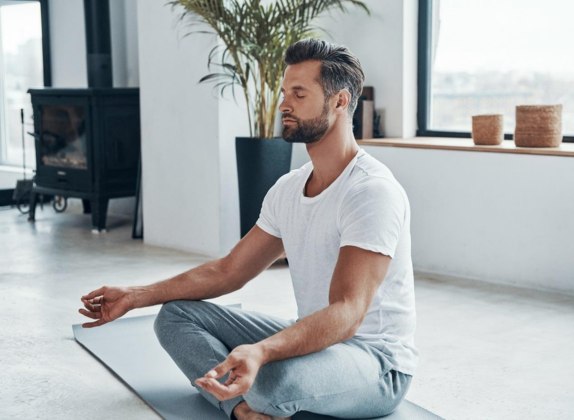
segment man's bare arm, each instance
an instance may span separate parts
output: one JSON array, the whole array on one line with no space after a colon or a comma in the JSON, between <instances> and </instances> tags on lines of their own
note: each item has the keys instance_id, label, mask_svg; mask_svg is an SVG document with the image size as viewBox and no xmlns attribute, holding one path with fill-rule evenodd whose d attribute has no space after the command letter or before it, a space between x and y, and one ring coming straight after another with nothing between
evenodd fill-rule
<instances>
[{"instance_id":1,"label":"man's bare arm","mask_svg":"<svg viewBox=\"0 0 574 420\"><path fill-rule=\"evenodd\" d=\"M261 366L270 362L313 353L353 337L365 316L377 289L385 277L391 258L381 254L368 251L355 247L348 246L341 249L330 287L329 306L300 320L295 324L268 338L252 345L237 346L224 361L195 382L220 400L226 400L246 393L252 385ZM216 379L224 376L230 372L228 379L224 384L220 384Z\"/></svg>"},{"instance_id":2,"label":"man's bare arm","mask_svg":"<svg viewBox=\"0 0 574 420\"><path fill-rule=\"evenodd\" d=\"M280 257L283 251L283 247L281 239L271 236L256 226L230 251L227 256L201 265L169 279L146 286L139 286L123 288L105 286L93 291L82 297L85 308L78 310L84 315L96 321L84 324L85 328L102 325L120 317L132 309L155 305L174 300L182 299L189 300L198 300L218 297L239 289Z\"/></svg>"},{"instance_id":3,"label":"man's bare arm","mask_svg":"<svg viewBox=\"0 0 574 420\"><path fill-rule=\"evenodd\" d=\"M283 247L281 239L271 236L256 226L230 251L227 256L201 265L167 280L142 288L138 294L137 307L154 305L177 299L198 300L214 298L236 291L272 264L283 252Z\"/></svg>"}]
</instances>

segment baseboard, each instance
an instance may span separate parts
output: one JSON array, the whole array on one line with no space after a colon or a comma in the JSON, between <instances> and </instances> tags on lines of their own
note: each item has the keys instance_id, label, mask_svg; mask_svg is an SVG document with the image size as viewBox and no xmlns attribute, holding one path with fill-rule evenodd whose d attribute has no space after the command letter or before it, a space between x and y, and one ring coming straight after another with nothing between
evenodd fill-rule
<instances>
[{"instance_id":1,"label":"baseboard","mask_svg":"<svg viewBox=\"0 0 574 420\"><path fill-rule=\"evenodd\" d=\"M549 287L545 287L529 284L521 284L515 281L507 280L491 280L483 278L467 276L456 275L449 273L445 273L429 270L414 269L415 278L419 276L428 278L439 281L446 281L454 283L464 284L468 285L476 282L508 289L517 289L527 291L533 291L570 296L574 297L574 289L562 289Z\"/></svg>"}]
</instances>

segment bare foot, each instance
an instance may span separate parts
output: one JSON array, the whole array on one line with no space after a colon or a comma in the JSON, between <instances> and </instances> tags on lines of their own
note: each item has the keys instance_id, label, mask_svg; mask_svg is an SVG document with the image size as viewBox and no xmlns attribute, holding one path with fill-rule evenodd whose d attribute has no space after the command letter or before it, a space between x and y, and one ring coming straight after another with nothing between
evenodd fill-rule
<instances>
[{"instance_id":1,"label":"bare foot","mask_svg":"<svg viewBox=\"0 0 574 420\"><path fill-rule=\"evenodd\" d=\"M277 417L273 417L260 413L253 411L244 400L234 408L233 413L238 420L289 420L292 418Z\"/></svg>"}]
</instances>

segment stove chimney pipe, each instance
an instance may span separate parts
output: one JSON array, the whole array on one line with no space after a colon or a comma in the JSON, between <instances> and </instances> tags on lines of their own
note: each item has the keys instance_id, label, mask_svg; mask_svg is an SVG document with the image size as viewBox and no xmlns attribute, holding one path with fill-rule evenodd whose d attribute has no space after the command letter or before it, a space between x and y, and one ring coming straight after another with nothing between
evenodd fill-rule
<instances>
[{"instance_id":1,"label":"stove chimney pipe","mask_svg":"<svg viewBox=\"0 0 574 420\"><path fill-rule=\"evenodd\" d=\"M109 5L109 0L84 0L84 8L86 35L87 67L88 83L88 87L94 88L113 87L110 20Z\"/></svg>"}]
</instances>

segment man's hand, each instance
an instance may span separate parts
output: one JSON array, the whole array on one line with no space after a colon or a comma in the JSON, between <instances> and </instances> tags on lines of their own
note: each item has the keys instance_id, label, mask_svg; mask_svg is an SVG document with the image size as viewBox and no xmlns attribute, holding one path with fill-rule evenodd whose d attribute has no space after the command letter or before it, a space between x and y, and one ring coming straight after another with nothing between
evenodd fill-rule
<instances>
[{"instance_id":1,"label":"man's hand","mask_svg":"<svg viewBox=\"0 0 574 420\"><path fill-rule=\"evenodd\" d=\"M205 374L205 376L196 380L195 383L203 389L215 396L219 401L228 400L247 393L253 384L257 374L263 363L263 353L261 347L256 344L252 345L242 345L235 348L223 362ZM230 374L224 384L216 380L223 377L228 373Z\"/></svg>"},{"instance_id":2,"label":"man's hand","mask_svg":"<svg viewBox=\"0 0 574 420\"><path fill-rule=\"evenodd\" d=\"M88 317L97 320L95 321L82 324L82 327L89 328L99 326L114 320L122 316L133 308L133 298L129 288L108 287L104 286L81 297L83 303L85 308L78 309L80 313Z\"/></svg>"}]
</instances>

